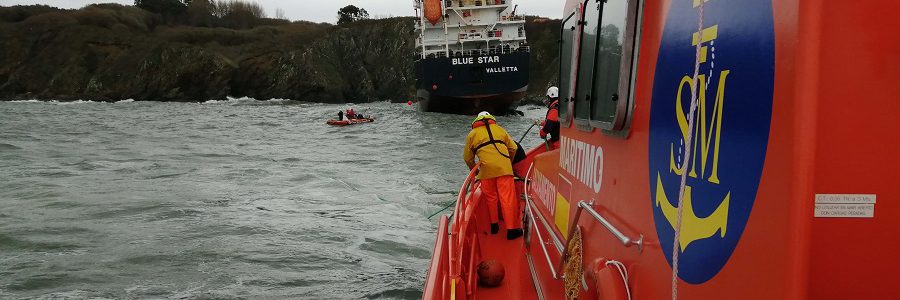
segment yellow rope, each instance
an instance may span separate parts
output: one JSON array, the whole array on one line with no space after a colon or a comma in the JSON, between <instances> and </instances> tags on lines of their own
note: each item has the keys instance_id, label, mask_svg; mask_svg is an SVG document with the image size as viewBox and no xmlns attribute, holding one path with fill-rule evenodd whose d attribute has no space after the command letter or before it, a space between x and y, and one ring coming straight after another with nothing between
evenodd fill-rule
<instances>
[{"instance_id":1,"label":"yellow rope","mask_svg":"<svg viewBox=\"0 0 900 300\"><path fill-rule=\"evenodd\" d=\"M570 300L577 299L580 293L581 285L581 279L583 275L583 269L582 234L580 228L576 228L575 232L569 241L569 249L567 262L565 262L564 277L566 299Z\"/></svg>"}]
</instances>

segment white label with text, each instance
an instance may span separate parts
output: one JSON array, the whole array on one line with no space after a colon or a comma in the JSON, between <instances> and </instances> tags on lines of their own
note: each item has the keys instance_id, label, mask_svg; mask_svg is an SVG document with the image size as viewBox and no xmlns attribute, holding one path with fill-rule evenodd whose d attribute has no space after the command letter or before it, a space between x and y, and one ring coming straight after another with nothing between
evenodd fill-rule
<instances>
[{"instance_id":1,"label":"white label with text","mask_svg":"<svg viewBox=\"0 0 900 300\"><path fill-rule=\"evenodd\" d=\"M815 218L874 218L876 199L876 195L872 194L816 194L815 203Z\"/></svg>"},{"instance_id":2,"label":"white label with text","mask_svg":"<svg viewBox=\"0 0 900 300\"><path fill-rule=\"evenodd\" d=\"M500 63L500 56L485 56L483 57L474 57L452 58L452 65L462 65L479 64L496 63Z\"/></svg>"},{"instance_id":3,"label":"white label with text","mask_svg":"<svg viewBox=\"0 0 900 300\"><path fill-rule=\"evenodd\" d=\"M874 218L875 204L815 204L815 218Z\"/></svg>"}]
</instances>

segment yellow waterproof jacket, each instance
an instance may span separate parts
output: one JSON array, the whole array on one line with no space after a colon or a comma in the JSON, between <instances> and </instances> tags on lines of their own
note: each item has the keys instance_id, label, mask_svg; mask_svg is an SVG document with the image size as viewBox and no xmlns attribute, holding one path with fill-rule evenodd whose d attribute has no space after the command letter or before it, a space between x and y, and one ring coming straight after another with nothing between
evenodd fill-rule
<instances>
[{"instance_id":1,"label":"yellow waterproof jacket","mask_svg":"<svg viewBox=\"0 0 900 300\"><path fill-rule=\"evenodd\" d=\"M514 175L510 157L516 153L517 149L517 145L503 128L498 125L492 120L488 120L489 126L486 126L484 122L480 121L473 123L473 128L468 135L464 149L463 158L470 169L476 165L475 159L476 155L481 164L478 176L479 179L488 179L510 175ZM491 135L487 132L489 127ZM493 141L489 138L493 135Z\"/></svg>"}]
</instances>

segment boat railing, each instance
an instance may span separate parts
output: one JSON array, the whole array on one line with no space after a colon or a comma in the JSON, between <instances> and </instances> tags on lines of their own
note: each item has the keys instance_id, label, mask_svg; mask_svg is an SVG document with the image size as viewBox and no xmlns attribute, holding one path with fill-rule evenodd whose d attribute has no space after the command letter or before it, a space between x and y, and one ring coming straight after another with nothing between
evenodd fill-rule
<instances>
[{"instance_id":1,"label":"boat railing","mask_svg":"<svg viewBox=\"0 0 900 300\"><path fill-rule=\"evenodd\" d=\"M434 51L429 51L425 52L424 58L446 58L447 56L447 51L443 50L432 50ZM416 58L423 58L423 56L421 52L417 52L415 55Z\"/></svg>"},{"instance_id":2,"label":"boat railing","mask_svg":"<svg viewBox=\"0 0 900 300\"><path fill-rule=\"evenodd\" d=\"M422 299L465 299L472 294L477 286L474 269L479 257L479 241L475 226L476 212L480 199L475 193L480 186L480 182L476 180L476 174L480 162L472 170L460 190L454 211L450 218L442 217L438 238L435 244L435 253L432 258L431 267Z\"/></svg>"},{"instance_id":3,"label":"boat railing","mask_svg":"<svg viewBox=\"0 0 900 300\"><path fill-rule=\"evenodd\" d=\"M524 193L526 202L526 215L529 219L531 226L534 226L534 233L536 233L538 239L538 243L542 249L553 279L559 279L559 277L547 249L547 244L538 226L537 219L534 212L535 210L533 202L529 195L529 182L531 177L531 173L534 168L534 164L532 163L527 171L525 179ZM549 226L543 218L540 219L555 243L558 249L562 248L561 243L551 230Z\"/></svg>"},{"instance_id":4,"label":"boat railing","mask_svg":"<svg viewBox=\"0 0 900 300\"><path fill-rule=\"evenodd\" d=\"M530 53L530 46L520 46L516 48L505 46L499 46L488 49L456 50L449 50L449 58L465 57L480 56L501 54L522 53ZM442 58L447 57L445 51L441 50L438 52L431 52L426 56L429 58Z\"/></svg>"},{"instance_id":5,"label":"boat railing","mask_svg":"<svg viewBox=\"0 0 900 300\"><path fill-rule=\"evenodd\" d=\"M583 212L586 212L597 221L615 237L623 246L628 247L636 246L639 252L643 250L643 235L639 235L637 239L632 238L626 235L593 208L593 202L584 201L580 201L577 206L577 210L571 227L567 236L572 237L575 233L578 223ZM571 246L570 240L565 241L559 266L555 268L546 247L546 243L537 226L538 219L535 216L535 210L533 201L529 195L528 188L532 170L534 166L532 165L529 169L526 178L525 188L526 204L526 215L529 219L531 224L535 226L534 231L536 232L545 257L554 279L561 279L563 270L568 257L569 249ZM550 234L558 248L561 248L560 243L547 223L541 218L545 227Z\"/></svg>"},{"instance_id":6,"label":"boat railing","mask_svg":"<svg viewBox=\"0 0 900 300\"><path fill-rule=\"evenodd\" d=\"M475 179L480 162L471 171L460 191L457 202L457 209L454 214L454 220L451 231L450 258L449 278L451 283L450 288L450 295L463 296L459 299L465 299L465 295L471 295L475 288L474 281L474 266L478 244L478 237L474 225L477 208L481 197L476 197L475 193L480 186L480 182ZM449 297L453 299L458 297Z\"/></svg>"},{"instance_id":7,"label":"boat railing","mask_svg":"<svg viewBox=\"0 0 900 300\"><path fill-rule=\"evenodd\" d=\"M514 15L503 15L505 16L501 16L501 21L524 21L526 20L524 16Z\"/></svg>"},{"instance_id":8,"label":"boat railing","mask_svg":"<svg viewBox=\"0 0 900 300\"><path fill-rule=\"evenodd\" d=\"M450 8L455 7L461 7L459 8L468 7L475 7L495 5L506 5L508 2L508 0L446 0L446 7Z\"/></svg>"},{"instance_id":9,"label":"boat railing","mask_svg":"<svg viewBox=\"0 0 900 300\"><path fill-rule=\"evenodd\" d=\"M448 275L449 254L448 251L449 236L448 231L449 219L445 214L440 220L434 247L434 251L425 285L423 292L423 299L445 299L444 295L447 295L449 290Z\"/></svg>"},{"instance_id":10,"label":"boat railing","mask_svg":"<svg viewBox=\"0 0 900 300\"><path fill-rule=\"evenodd\" d=\"M572 238L578 226L577 225L583 212L586 212L597 221L615 237L619 240L622 245L626 247L630 247L637 246L638 251L641 252L643 248L643 235L639 235L637 239L632 238L626 235L600 214L593 208L593 201L580 201L577 206L577 210L571 227L567 236ZM561 273L568 258L569 249L571 245L570 241L567 241L562 255L563 255L558 268L556 269Z\"/></svg>"}]
</instances>

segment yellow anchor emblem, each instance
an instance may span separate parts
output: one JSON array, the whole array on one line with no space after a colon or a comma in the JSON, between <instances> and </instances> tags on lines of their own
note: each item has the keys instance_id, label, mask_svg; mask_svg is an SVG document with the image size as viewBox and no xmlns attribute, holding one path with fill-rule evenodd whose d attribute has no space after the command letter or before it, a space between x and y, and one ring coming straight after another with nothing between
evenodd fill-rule
<instances>
[{"instance_id":1,"label":"yellow anchor emblem","mask_svg":"<svg viewBox=\"0 0 900 300\"><path fill-rule=\"evenodd\" d=\"M684 252L688 245L695 241L712 237L716 232L720 232L720 237L724 238L726 233L730 198L730 191L725 197L719 206L711 215L702 218L697 216L693 209L692 200L692 188L686 185L683 204L684 208L681 227L680 242L681 251ZM677 220L678 208L671 204L666 196L659 173L657 173L656 202L656 206L660 207L665 217L675 230Z\"/></svg>"}]
</instances>

